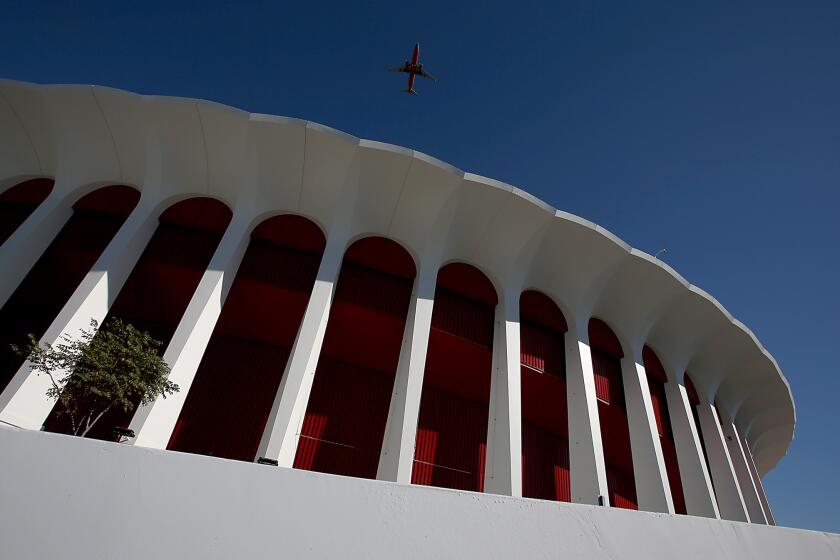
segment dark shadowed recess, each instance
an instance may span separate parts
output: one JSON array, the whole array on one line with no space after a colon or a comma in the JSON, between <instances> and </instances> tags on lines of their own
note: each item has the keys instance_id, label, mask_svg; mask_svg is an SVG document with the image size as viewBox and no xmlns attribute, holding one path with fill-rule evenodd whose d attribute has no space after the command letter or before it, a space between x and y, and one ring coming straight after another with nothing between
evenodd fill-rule
<instances>
[{"instance_id":1,"label":"dark shadowed recess","mask_svg":"<svg viewBox=\"0 0 840 560\"><path fill-rule=\"evenodd\" d=\"M264 430L315 281L325 244L324 233L308 219L293 215L282 215L267 219L255 228L223 307L169 442L167 449L247 461L253 461Z\"/></svg>"},{"instance_id":2,"label":"dark shadowed recess","mask_svg":"<svg viewBox=\"0 0 840 560\"><path fill-rule=\"evenodd\" d=\"M226 205L212 198L196 197L176 203L161 214L158 226L111 307L107 317L118 317L149 333L164 344L159 351L164 352L233 214ZM90 438L111 440L114 427L127 427L134 413L111 409L88 434ZM66 433L70 430L69 419L60 413L60 408L56 405L45 423L44 430Z\"/></svg>"},{"instance_id":3,"label":"dark shadowed recess","mask_svg":"<svg viewBox=\"0 0 840 560\"><path fill-rule=\"evenodd\" d=\"M69 299L138 202L140 195L135 189L125 186L108 186L96 190L79 199L73 206L72 215L0 310L0 391L6 387L25 360L11 351L10 344L21 345L25 343L27 334L31 333L38 338L42 336Z\"/></svg>"},{"instance_id":4,"label":"dark shadowed recess","mask_svg":"<svg viewBox=\"0 0 840 560\"><path fill-rule=\"evenodd\" d=\"M4 243L12 234L46 198L52 191L54 184L53 179L43 178L36 178L18 184L0 194L0 246Z\"/></svg>"}]
</instances>

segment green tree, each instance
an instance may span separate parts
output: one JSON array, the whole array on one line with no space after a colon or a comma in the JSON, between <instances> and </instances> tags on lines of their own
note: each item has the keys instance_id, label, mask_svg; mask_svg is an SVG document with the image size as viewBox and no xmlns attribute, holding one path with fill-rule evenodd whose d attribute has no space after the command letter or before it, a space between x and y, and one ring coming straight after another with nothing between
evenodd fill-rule
<instances>
[{"instance_id":1,"label":"green tree","mask_svg":"<svg viewBox=\"0 0 840 560\"><path fill-rule=\"evenodd\" d=\"M100 327L94 319L89 329L82 329L78 339L65 335L59 343L40 345L32 334L28 335L28 344L24 347L11 346L15 352L27 358L31 371L49 376L51 383L46 396L61 403L61 414L68 414L73 434L84 437L109 410L118 409L128 413L139 404L148 404L160 396L164 397L180 390L177 385L168 380L169 368L158 353L162 343L149 334L117 318L110 318Z\"/></svg>"}]
</instances>

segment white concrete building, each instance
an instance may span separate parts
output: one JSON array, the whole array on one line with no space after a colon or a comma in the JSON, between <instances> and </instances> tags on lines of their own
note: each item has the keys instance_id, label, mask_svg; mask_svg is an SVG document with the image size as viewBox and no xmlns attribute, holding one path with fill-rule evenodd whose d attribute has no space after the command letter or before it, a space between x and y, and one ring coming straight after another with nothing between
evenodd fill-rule
<instances>
[{"instance_id":1,"label":"white concrete building","mask_svg":"<svg viewBox=\"0 0 840 560\"><path fill-rule=\"evenodd\" d=\"M0 449L5 458L0 493L0 539L16 559L61 553L75 557L243 557L250 554L379 557L615 557L839 558L840 536L763 526L776 524L760 480L785 454L793 437L795 411L789 386L775 361L750 331L715 300L662 262L626 244L603 228L552 207L517 188L461 171L421 153L352 136L306 121L255 114L200 100L144 96L103 87L0 82L0 341L4 348L30 331L49 343L112 315L125 319L161 338L179 393L129 414L104 417L92 439L110 440L113 426L130 427L137 436L124 446L39 432L67 432L66 422L45 395L48 382L7 350L0 350ZM100 538L79 540L94 519Z\"/></svg>"}]
</instances>

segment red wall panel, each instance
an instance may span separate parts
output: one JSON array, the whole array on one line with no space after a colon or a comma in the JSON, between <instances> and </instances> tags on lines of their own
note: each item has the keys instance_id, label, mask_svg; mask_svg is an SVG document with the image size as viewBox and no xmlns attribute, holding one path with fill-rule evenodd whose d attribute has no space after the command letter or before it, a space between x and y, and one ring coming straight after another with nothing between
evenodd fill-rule
<instances>
[{"instance_id":1,"label":"red wall panel","mask_svg":"<svg viewBox=\"0 0 840 560\"><path fill-rule=\"evenodd\" d=\"M208 345L195 379L166 449L248 461L253 461L288 357L288 348L237 338L214 334Z\"/></svg>"},{"instance_id":2,"label":"red wall panel","mask_svg":"<svg viewBox=\"0 0 840 560\"><path fill-rule=\"evenodd\" d=\"M568 440L554 433L543 429L524 420L522 426L522 449L523 497L569 502L571 498Z\"/></svg>"},{"instance_id":3,"label":"red wall panel","mask_svg":"<svg viewBox=\"0 0 840 560\"><path fill-rule=\"evenodd\" d=\"M623 379L620 360L623 356L623 352L616 336L604 322L593 318L589 324L589 337L598 404L600 426L608 479L609 498L612 506L637 510L636 494L630 437L624 394Z\"/></svg>"},{"instance_id":4,"label":"red wall panel","mask_svg":"<svg viewBox=\"0 0 840 560\"><path fill-rule=\"evenodd\" d=\"M522 320L520 325L521 363L539 372L555 376L561 378L565 378L565 355L562 334L533 323Z\"/></svg>"},{"instance_id":5,"label":"red wall panel","mask_svg":"<svg viewBox=\"0 0 840 560\"><path fill-rule=\"evenodd\" d=\"M596 391L596 396L606 403L617 406L623 409L625 405L622 376L620 362L615 357L592 348L592 359Z\"/></svg>"},{"instance_id":6,"label":"red wall panel","mask_svg":"<svg viewBox=\"0 0 840 560\"><path fill-rule=\"evenodd\" d=\"M625 469L613 465L607 464L606 468L607 479L610 496L610 504L614 507L637 510L638 506L634 480L631 475L627 473Z\"/></svg>"},{"instance_id":7,"label":"red wall panel","mask_svg":"<svg viewBox=\"0 0 840 560\"><path fill-rule=\"evenodd\" d=\"M316 375L301 432L294 464L295 468L363 478L375 478L383 439L394 378L389 374L361 368L349 364L321 358Z\"/></svg>"},{"instance_id":8,"label":"red wall panel","mask_svg":"<svg viewBox=\"0 0 840 560\"><path fill-rule=\"evenodd\" d=\"M367 478L376 476L393 386L413 283L414 265L409 255L397 243L381 238L366 238L355 243L347 250L340 273L314 381L300 435L294 468Z\"/></svg>"},{"instance_id":9,"label":"red wall panel","mask_svg":"<svg viewBox=\"0 0 840 560\"><path fill-rule=\"evenodd\" d=\"M412 479L413 483L483 492L494 321L496 295L491 283L479 270L461 263L453 263L442 268L438 275L419 416Z\"/></svg>"},{"instance_id":10,"label":"red wall panel","mask_svg":"<svg viewBox=\"0 0 840 560\"><path fill-rule=\"evenodd\" d=\"M425 386L422 394L411 483L483 492L488 414L488 405L469 400L458 395Z\"/></svg>"},{"instance_id":11,"label":"red wall panel","mask_svg":"<svg viewBox=\"0 0 840 560\"><path fill-rule=\"evenodd\" d=\"M487 348L492 348L494 319L494 307L481 302L457 295L444 289L438 288L435 294L435 302L433 310L432 327L459 337Z\"/></svg>"},{"instance_id":12,"label":"red wall panel","mask_svg":"<svg viewBox=\"0 0 840 560\"><path fill-rule=\"evenodd\" d=\"M341 272L341 280L336 290L335 300L345 302L385 314L405 319L410 301L412 285L411 279L395 276L352 263L345 263Z\"/></svg>"},{"instance_id":13,"label":"red wall panel","mask_svg":"<svg viewBox=\"0 0 840 560\"><path fill-rule=\"evenodd\" d=\"M530 291L523 294L520 305L521 386L522 406L522 496L541 499L567 501L571 499L569 474L567 410L566 401L564 331L566 325L562 315L551 300L537 292ZM539 319L539 324L532 317Z\"/></svg>"}]
</instances>

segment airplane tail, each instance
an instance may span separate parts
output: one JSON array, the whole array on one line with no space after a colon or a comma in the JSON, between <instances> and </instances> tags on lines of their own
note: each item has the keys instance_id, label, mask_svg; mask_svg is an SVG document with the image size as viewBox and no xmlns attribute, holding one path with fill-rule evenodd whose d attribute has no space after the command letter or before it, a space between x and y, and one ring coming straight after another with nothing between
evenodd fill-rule
<instances>
[{"instance_id":1,"label":"airplane tail","mask_svg":"<svg viewBox=\"0 0 840 560\"><path fill-rule=\"evenodd\" d=\"M413 95L417 95L417 92L412 88L408 88L404 90L401 90L406 93L409 93Z\"/></svg>"}]
</instances>

